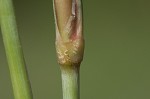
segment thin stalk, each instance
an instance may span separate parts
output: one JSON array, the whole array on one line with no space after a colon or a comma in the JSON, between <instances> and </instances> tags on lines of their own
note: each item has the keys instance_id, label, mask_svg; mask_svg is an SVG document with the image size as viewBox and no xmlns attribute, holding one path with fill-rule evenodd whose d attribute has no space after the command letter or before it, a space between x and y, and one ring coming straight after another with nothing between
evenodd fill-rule
<instances>
[{"instance_id":1,"label":"thin stalk","mask_svg":"<svg viewBox=\"0 0 150 99\"><path fill-rule=\"evenodd\" d=\"M14 12L13 7L12 1L10 0L0 0L0 22L2 33L3 40L5 48L7 59L9 67L11 78L13 89L15 99L32 99L32 94L28 77L26 68L23 54L20 42L18 35L18 32L16 24Z\"/></svg>"},{"instance_id":2,"label":"thin stalk","mask_svg":"<svg viewBox=\"0 0 150 99\"><path fill-rule=\"evenodd\" d=\"M76 66L71 67L73 68L68 68L67 70L63 68L61 68L62 79L62 83L63 95L63 99L79 99L80 98L79 91L79 68L76 68Z\"/></svg>"},{"instance_id":3,"label":"thin stalk","mask_svg":"<svg viewBox=\"0 0 150 99\"><path fill-rule=\"evenodd\" d=\"M79 90L79 72L80 64L83 58L84 50L84 42L82 25L82 4L81 0L54 0L53 3L55 19L56 31L56 43L55 41L56 46L56 50L57 54L58 62L60 64L62 79L63 98L64 99L80 99Z\"/></svg>"}]
</instances>

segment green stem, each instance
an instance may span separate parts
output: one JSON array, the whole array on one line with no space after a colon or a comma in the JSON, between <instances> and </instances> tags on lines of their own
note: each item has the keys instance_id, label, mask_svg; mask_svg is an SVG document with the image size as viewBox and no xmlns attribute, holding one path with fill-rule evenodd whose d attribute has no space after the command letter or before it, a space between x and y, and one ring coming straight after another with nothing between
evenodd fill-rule
<instances>
[{"instance_id":1,"label":"green stem","mask_svg":"<svg viewBox=\"0 0 150 99\"><path fill-rule=\"evenodd\" d=\"M79 68L75 66L74 66L70 68L66 68L68 69L62 67L61 69L62 75L62 83L63 95L63 99L80 99L80 97L79 92L80 94L79 89Z\"/></svg>"},{"instance_id":2,"label":"green stem","mask_svg":"<svg viewBox=\"0 0 150 99\"><path fill-rule=\"evenodd\" d=\"M4 44L7 58L10 72L11 78L13 89L15 99L32 99L32 94L29 81L28 78L26 69L25 64L24 58L20 43L18 35L18 33L15 18L14 12L13 9L13 5L11 0L0 0L0 21L2 33L3 39Z\"/></svg>"}]
</instances>

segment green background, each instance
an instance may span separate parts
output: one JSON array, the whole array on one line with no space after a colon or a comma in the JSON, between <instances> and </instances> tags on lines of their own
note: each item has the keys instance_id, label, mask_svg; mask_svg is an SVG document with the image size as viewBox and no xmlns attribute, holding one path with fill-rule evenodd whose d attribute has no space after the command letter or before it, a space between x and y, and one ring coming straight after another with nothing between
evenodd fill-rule
<instances>
[{"instance_id":1,"label":"green background","mask_svg":"<svg viewBox=\"0 0 150 99\"><path fill-rule=\"evenodd\" d=\"M84 34L86 43L85 50L84 61L82 62L80 75L81 79L81 99L150 99L150 0L83 0L84 20ZM13 0L15 8L17 22L19 33L26 62L34 96L34 99L62 99L61 83L61 79L59 67L56 60L55 49L55 33L54 20L52 6L52 0ZM5 54L4 47L2 40L2 36L0 32L0 99L13 99L13 95L12 88L10 80L9 72Z\"/></svg>"}]
</instances>

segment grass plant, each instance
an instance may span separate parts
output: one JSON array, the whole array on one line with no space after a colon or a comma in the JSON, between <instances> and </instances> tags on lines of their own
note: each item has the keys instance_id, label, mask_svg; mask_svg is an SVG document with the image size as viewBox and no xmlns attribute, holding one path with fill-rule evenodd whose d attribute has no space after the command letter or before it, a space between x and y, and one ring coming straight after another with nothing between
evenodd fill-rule
<instances>
[{"instance_id":1,"label":"grass plant","mask_svg":"<svg viewBox=\"0 0 150 99\"><path fill-rule=\"evenodd\" d=\"M83 58L84 48L83 28L82 13L82 4L81 0L54 0L53 3L55 19L56 31L56 49L58 60L58 62L60 65L62 80L63 98L64 99L80 99L79 78L79 76L80 64Z\"/></svg>"},{"instance_id":2,"label":"grass plant","mask_svg":"<svg viewBox=\"0 0 150 99\"><path fill-rule=\"evenodd\" d=\"M9 67L10 73L13 89L15 99L32 99L32 93L28 76L25 63L24 57L21 46L19 38L18 33L15 16L13 6L12 0L0 0L0 22L2 33L3 40L5 48L7 59Z\"/></svg>"}]
</instances>

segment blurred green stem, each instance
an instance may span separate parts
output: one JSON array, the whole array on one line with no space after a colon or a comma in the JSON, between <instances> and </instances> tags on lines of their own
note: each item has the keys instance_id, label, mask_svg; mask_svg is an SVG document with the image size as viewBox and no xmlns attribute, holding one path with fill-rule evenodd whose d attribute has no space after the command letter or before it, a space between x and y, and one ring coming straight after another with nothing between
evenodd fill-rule
<instances>
[{"instance_id":1,"label":"blurred green stem","mask_svg":"<svg viewBox=\"0 0 150 99\"><path fill-rule=\"evenodd\" d=\"M20 43L18 35L18 33L15 18L13 7L12 1L10 0L0 0L0 23L2 32L3 40L5 48L7 58L10 72L11 78L15 99L32 99L32 94L28 77L26 69L25 64L24 58Z\"/></svg>"}]
</instances>

